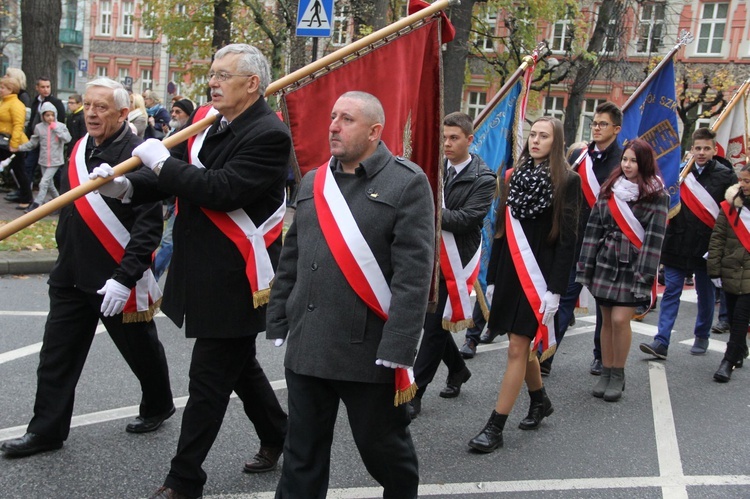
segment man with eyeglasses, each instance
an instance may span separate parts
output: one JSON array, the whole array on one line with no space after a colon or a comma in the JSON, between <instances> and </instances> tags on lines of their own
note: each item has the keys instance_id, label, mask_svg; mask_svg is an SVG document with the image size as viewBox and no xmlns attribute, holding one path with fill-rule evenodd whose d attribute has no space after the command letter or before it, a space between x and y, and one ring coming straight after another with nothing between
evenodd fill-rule
<instances>
[{"instance_id":1,"label":"man with eyeglasses","mask_svg":"<svg viewBox=\"0 0 750 499\"><path fill-rule=\"evenodd\" d=\"M574 151L567 159L581 176L583 195L580 210L576 250L576 256L580 254L584 233L592 208L596 201L601 186L613 170L619 166L622 154L622 149L617 140L617 134L621 131L622 119L622 111L614 103L605 102L597 106L591 126L591 135L592 141L587 148ZM574 263L570 276L567 292L561 299L558 311L558 321L559 327L556 334L558 349L573 316L576 303L583 286L575 281L576 267ZM596 309L596 322L594 344L594 358L590 367L590 374L600 375L602 370L600 341L601 323L601 313L598 306L594 305ZM554 357L553 355L539 365L544 376L549 375Z\"/></svg>"},{"instance_id":2,"label":"man with eyeglasses","mask_svg":"<svg viewBox=\"0 0 750 499\"><path fill-rule=\"evenodd\" d=\"M231 44L218 51L212 64L209 82L213 107L200 107L191 118L196 121L215 111L221 115L208 129L169 152L159 140L149 139L132 152L154 173L142 180L129 174L104 185L99 191L137 203L177 195L179 208L173 231L174 251L166 283L162 309L179 327L185 322L186 337L195 338L189 374L189 392L176 453L163 486L151 498L196 498L202 495L207 475L201 467L220 429L232 391L236 392L260 439L260 451L243 469L248 472L263 472L275 469L286 435L287 417L256 357L256 335L266 329L266 306L270 284L281 250L286 175L291 148L290 132L266 103L263 95L270 81L269 63L257 48L244 44Z\"/></svg>"}]
</instances>

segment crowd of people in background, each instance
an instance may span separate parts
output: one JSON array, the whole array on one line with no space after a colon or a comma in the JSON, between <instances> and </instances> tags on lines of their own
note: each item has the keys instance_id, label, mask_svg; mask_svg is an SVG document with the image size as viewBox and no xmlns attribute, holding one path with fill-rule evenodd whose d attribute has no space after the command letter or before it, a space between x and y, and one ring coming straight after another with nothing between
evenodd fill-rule
<instances>
[{"instance_id":1,"label":"crowd of people in background","mask_svg":"<svg viewBox=\"0 0 750 499\"><path fill-rule=\"evenodd\" d=\"M467 447L486 454L501 448L507 419L525 383L530 398L528 414L518 425L523 430L537 429L555 411L542 379L550 374L583 286L595 297L596 326L591 374L598 376L591 395L612 403L623 398L635 309L653 307L660 263L667 283L658 312L658 335L639 349L665 361L686 277L693 274L699 303L691 355L706 353L718 290L723 290L730 340L714 380L727 383L749 353L746 341L750 309L750 166L737 173L717 154L715 134L704 128L693 133L691 151L695 162L682 187L695 195L667 225L669 198L662 183L655 152L645 140L617 141L624 116L614 103L599 104L591 124L592 141L565 150L562 121L546 116L534 121L517 163L496 175L470 148L473 138L472 119L464 113L451 113L443 119L442 245L436 311L427 312L435 237L433 197L424 173L408 160L393 155L380 139L386 116L376 97L356 91L343 94L333 106L329 131L331 162L302 178L296 197L295 216L282 249L280 229L289 177L290 135L263 98L270 76L267 59L254 47L236 43L217 52L208 77L212 106L199 107L179 94L166 107L152 90L128 95L122 85L104 77L89 83L85 94L68 97L68 116L45 76L35 79L36 97L29 97L23 72L11 68L0 80L0 165L9 167L18 188L4 198L28 213L81 180L113 175L112 165L134 155L145 165L100 187L93 210L111 211L142 244L125 247L119 260L109 258L89 217L74 204L64 208L68 221L58 228L59 259L50 277L50 309L40 363L36 405L27 435L0 445L5 455L19 457L60 448L68 435L75 387L88 351L77 351L67 332L72 329L88 345L100 318L142 385L141 414L125 428L133 434L154 431L174 413L166 361L152 318L157 305L195 341L190 371L189 397L176 454L163 484L152 497L199 498L207 478L201 466L218 433L232 390L238 394L262 444L243 470L254 473L274 470L282 453L285 459L277 497L324 496L328 485L331 443L339 402L346 404L353 435L368 470L391 497L416 497L419 478L416 453L407 426L421 414L422 397L442 361L449 371L441 397L455 399L471 376L466 360L475 357L478 344L508 334L507 362L489 420ZM480 252L481 228L495 196L499 196L485 295L487 318L479 306L458 310L461 274ZM284 345L290 415L283 410L255 356L255 336L264 330L277 347ZM191 141L168 150L160 140L215 111L222 117ZM413 365L417 390L411 402L393 406L393 380ZM330 244L346 222L352 254L342 259L340 246ZM147 290L146 309L129 310L130 296ZM253 273L235 271L250 265L246 241L261 261ZM238 241L226 227L230 216L245 233ZM466 340L459 350L451 333L466 329ZM378 204L361 196L377 183ZM84 262L97 270L83 276L74 270ZM154 285L166 271L165 297ZM38 195L32 198L32 181L41 173ZM147 354L152 361L147 367L134 351ZM180 215L176 220L175 195L180 194Z\"/></svg>"}]
</instances>

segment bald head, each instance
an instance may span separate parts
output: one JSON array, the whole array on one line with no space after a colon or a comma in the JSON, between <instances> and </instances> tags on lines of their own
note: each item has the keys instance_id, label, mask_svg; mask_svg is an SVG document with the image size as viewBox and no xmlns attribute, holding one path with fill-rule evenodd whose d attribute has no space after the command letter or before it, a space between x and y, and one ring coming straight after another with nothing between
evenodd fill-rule
<instances>
[{"instance_id":1,"label":"bald head","mask_svg":"<svg viewBox=\"0 0 750 499\"><path fill-rule=\"evenodd\" d=\"M331 122L329 128L329 142L332 155L340 161L344 172L353 173L358 166L375 152L379 144L385 119L382 106L378 99L370 94L363 92L347 92L337 99L331 112Z\"/></svg>"},{"instance_id":2,"label":"bald head","mask_svg":"<svg viewBox=\"0 0 750 499\"><path fill-rule=\"evenodd\" d=\"M348 98L360 102L361 104L360 110L368 121L372 124L378 123L384 126L385 124L385 116L383 107L381 103L374 95L361 91L352 91L342 94L340 98Z\"/></svg>"}]
</instances>

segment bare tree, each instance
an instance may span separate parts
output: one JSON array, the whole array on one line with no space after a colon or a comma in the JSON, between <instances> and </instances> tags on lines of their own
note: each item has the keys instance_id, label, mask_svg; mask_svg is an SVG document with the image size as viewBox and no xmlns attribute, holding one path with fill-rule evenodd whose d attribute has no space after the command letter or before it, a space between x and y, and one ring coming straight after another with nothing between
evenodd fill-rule
<instances>
[{"instance_id":1,"label":"bare tree","mask_svg":"<svg viewBox=\"0 0 750 499\"><path fill-rule=\"evenodd\" d=\"M50 78L53 94L57 89L57 67L59 47L59 32L62 13L62 8L60 0L21 0L22 40L22 50L23 56L22 69L31 83L39 77L44 76Z\"/></svg>"}]
</instances>

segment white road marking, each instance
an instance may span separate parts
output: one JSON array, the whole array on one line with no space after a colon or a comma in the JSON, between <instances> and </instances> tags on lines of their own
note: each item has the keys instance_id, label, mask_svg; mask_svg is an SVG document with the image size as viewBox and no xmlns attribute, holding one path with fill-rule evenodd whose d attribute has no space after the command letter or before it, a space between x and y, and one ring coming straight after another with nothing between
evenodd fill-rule
<instances>
[{"instance_id":1,"label":"white road marking","mask_svg":"<svg viewBox=\"0 0 750 499\"><path fill-rule=\"evenodd\" d=\"M48 316L48 311L0 311L0 316Z\"/></svg>"},{"instance_id":2,"label":"white road marking","mask_svg":"<svg viewBox=\"0 0 750 499\"><path fill-rule=\"evenodd\" d=\"M26 356L38 354L40 351L42 346L42 342L41 342L30 345L6 352L0 353L0 365ZM103 325L100 324L95 331L95 335L102 333L106 330Z\"/></svg>"},{"instance_id":3,"label":"white road marking","mask_svg":"<svg viewBox=\"0 0 750 499\"><path fill-rule=\"evenodd\" d=\"M726 350L727 343L723 341L714 339L709 337L709 344L706 350L708 350L724 354ZM694 339L684 340L678 343L689 346L692 346L694 342Z\"/></svg>"},{"instance_id":4,"label":"white road marking","mask_svg":"<svg viewBox=\"0 0 750 499\"><path fill-rule=\"evenodd\" d=\"M665 368L664 364L651 361L649 365L649 375L654 426L660 476L680 478L684 476L669 392ZM664 499L688 499L686 486L679 484L661 486Z\"/></svg>"}]
</instances>

